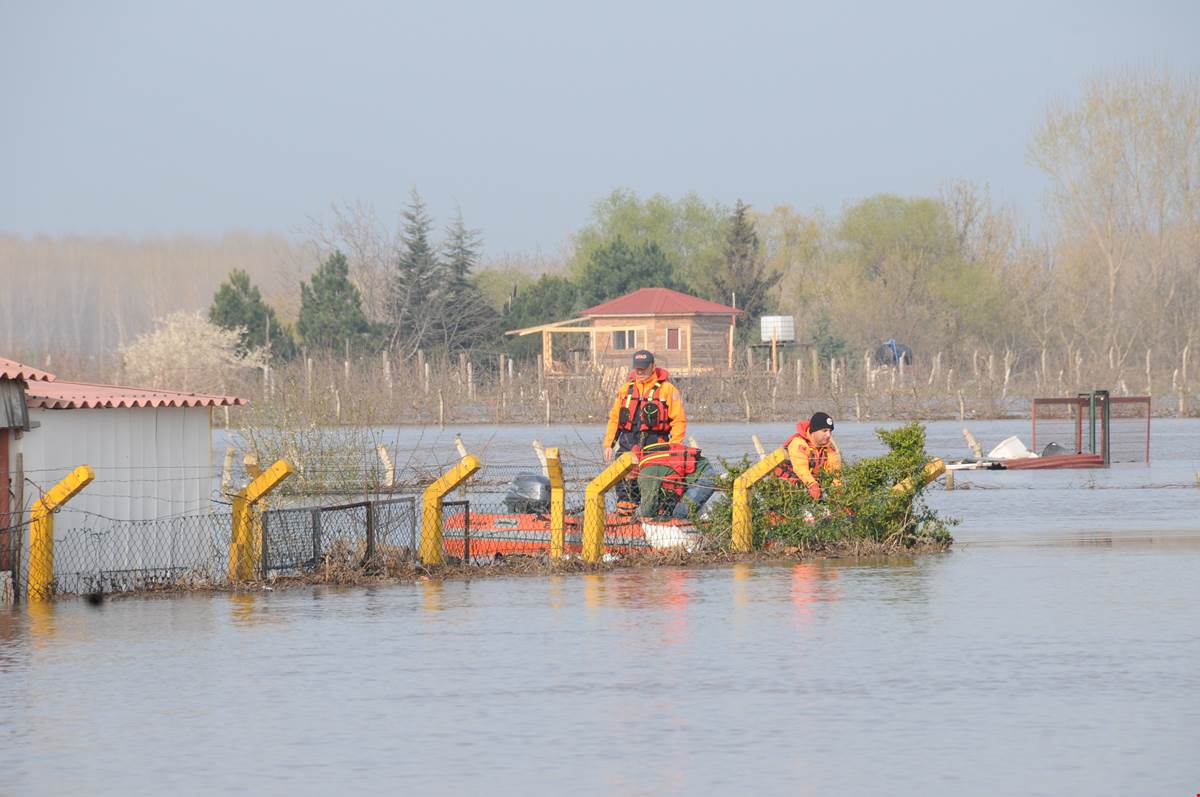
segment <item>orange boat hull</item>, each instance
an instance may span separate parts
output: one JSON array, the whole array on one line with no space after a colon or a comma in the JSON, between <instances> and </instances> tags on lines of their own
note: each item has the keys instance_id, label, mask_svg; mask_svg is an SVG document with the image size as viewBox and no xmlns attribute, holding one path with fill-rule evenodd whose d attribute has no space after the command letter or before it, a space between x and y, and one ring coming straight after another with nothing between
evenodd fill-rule
<instances>
[{"instance_id":1,"label":"orange boat hull","mask_svg":"<svg viewBox=\"0 0 1200 797\"><path fill-rule=\"evenodd\" d=\"M505 557L519 555L532 556L549 554L551 538L548 516L527 514L499 514L469 513L469 550L471 559ZM650 548L639 520L620 518L613 513L606 516L605 549L610 552L626 553L634 550ZM443 547L447 555L463 558L465 545L464 529L467 519L465 514L457 513L445 519L443 530ZM579 554L582 550L581 524L578 518L568 517L565 522L564 535L564 553Z\"/></svg>"}]
</instances>

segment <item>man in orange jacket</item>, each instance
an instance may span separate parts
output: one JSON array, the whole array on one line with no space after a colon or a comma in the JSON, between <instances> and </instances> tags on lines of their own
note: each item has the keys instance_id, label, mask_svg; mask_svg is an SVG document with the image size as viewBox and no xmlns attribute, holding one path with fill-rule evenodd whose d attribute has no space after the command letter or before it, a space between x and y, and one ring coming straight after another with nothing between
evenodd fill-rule
<instances>
[{"instance_id":1,"label":"man in orange jacket","mask_svg":"<svg viewBox=\"0 0 1200 797\"><path fill-rule=\"evenodd\" d=\"M653 353L647 350L640 350L634 354L629 380L621 386L610 410L603 446L603 456L606 463L612 461L614 445L619 452L631 451L636 446L645 446L660 442L682 443L685 437L687 422L682 399L677 388L670 382L666 369L656 367ZM635 473L632 477L617 484L618 514L633 515L640 500Z\"/></svg>"},{"instance_id":2,"label":"man in orange jacket","mask_svg":"<svg viewBox=\"0 0 1200 797\"><path fill-rule=\"evenodd\" d=\"M840 475L842 464L841 453L832 438L834 423L830 416L823 412L817 412L807 421L797 423L796 432L784 444L788 451L789 458L774 470L776 475L795 485L804 487L812 498L819 500L822 493L821 478L828 486L841 487Z\"/></svg>"}]
</instances>

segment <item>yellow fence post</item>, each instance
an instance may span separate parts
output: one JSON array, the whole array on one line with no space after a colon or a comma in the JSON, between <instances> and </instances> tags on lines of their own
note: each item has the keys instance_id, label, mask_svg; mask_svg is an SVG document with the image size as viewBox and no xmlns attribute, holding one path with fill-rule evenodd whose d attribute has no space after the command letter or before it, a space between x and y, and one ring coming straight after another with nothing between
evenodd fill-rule
<instances>
[{"instance_id":1,"label":"yellow fence post","mask_svg":"<svg viewBox=\"0 0 1200 797\"><path fill-rule=\"evenodd\" d=\"M750 503L750 488L768 475L788 457L787 449L781 447L768 454L746 470L734 480L732 506L732 549L736 552L749 552L752 547L752 527Z\"/></svg>"},{"instance_id":2,"label":"yellow fence post","mask_svg":"<svg viewBox=\"0 0 1200 797\"><path fill-rule=\"evenodd\" d=\"M296 471L286 460L281 459L259 474L244 488L233 497L231 514L232 528L228 559L228 575L232 581L246 581L252 579L258 568L261 540L256 532L253 516L253 505L264 497L280 483Z\"/></svg>"},{"instance_id":3,"label":"yellow fence post","mask_svg":"<svg viewBox=\"0 0 1200 797\"><path fill-rule=\"evenodd\" d=\"M443 539L443 500L445 495L457 487L482 467L482 463L476 456L468 454L424 491L420 549L420 558L422 563L428 565L444 563Z\"/></svg>"},{"instance_id":4,"label":"yellow fence post","mask_svg":"<svg viewBox=\"0 0 1200 797\"><path fill-rule=\"evenodd\" d=\"M587 485L585 492L585 500L582 551L583 559L588 562L601 561L604 551L605 515L605 494L622 479L636 465L636 459L632 453L624 452Z\"/></svg>"},{"instance_id":5,"label":"yellow fence post","mask_svg":"<svg viewBox=\"0 0 1200 797\"><path fill-rule=\"evenodd\" d=\"M560 559L564 556L565 540L565 494L562 467L558 447L544 449L546 473L550 481L550 531L551 535L550 550L550 558L555 559Z\"/></svg>"},{"instance_id":6,"label":"yellow fence post","mask_svg":"<svg viewBox=\"0 0 1200 797\"><path fill-rule=\"evenodd\" d=\"M916 483L913 477L903 479L891 488L891 492L895 494L907 493L934 480L947 471L944 461L939 458L934 458L926 465L918 476L920 484Z\"/></svg>"},{"instance_id":7,"label":"yellow fence post","mask_svg":"<svg viewBox=\"0 0 1200 797\"><path fill-rule=\"evenodd\" d=\"M31 510L29 568L27 591L28 601L46 600L52 598L54 571L54 513L95 478L94 471L87 465L80 465L36 501Z\"/></svg>"}]
</instances>

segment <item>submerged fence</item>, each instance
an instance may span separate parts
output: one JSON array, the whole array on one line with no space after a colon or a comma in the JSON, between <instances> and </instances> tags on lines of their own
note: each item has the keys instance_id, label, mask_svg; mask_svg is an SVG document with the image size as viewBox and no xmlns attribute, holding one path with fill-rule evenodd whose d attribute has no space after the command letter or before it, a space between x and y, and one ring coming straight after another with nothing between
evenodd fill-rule
<instances>
[{"instance_id":1,"label":"submerged fence","mask_svg":"<svg viewBox=\"0 0 1200 797\"><path fill-rule=\"evenodd\" d=\"M72 508L65 503L95 476L83 465L37 500L29 519L4 528L18 595L33 601L63 595L174 589L221 588L247 582L312 574L314 578L335 581L360 575L418 573L418 568L450 564L487 564L520 557L593 563L648 550L694 551L703 541L692 523L716 488L703 468L690 469L691 479L669 488L661 471L647 459L639 464L632 453L622 453L597 473L595 463L562 461L557 449L546 449L539 467L509 464L485 465L471 454L420 488L413 481L351 501L329 499L309 505L302 496L266 498L294 470L284 459L257 473L247 486L215 504L212 512L130 521ZM733 517L723 542L737 552L750 550L753 537L750 491L786 455L782 448L764 457L728 484Z\"/></svg>"},{"instance_id":2,"label":"submerged fence","mask_svg":"<svg viewBox=\"0 0 1200 797\"><path fill-rule=\"evenodd\" d=\"M598 489L594 463L562 461L552 448L544 464L485 464L470 456L419 491L413 480L403 479L403 492L382 491L351 501L292 496L268 502L250 488L272 477L286 478L286 463L278 463L227 502L215 500L212 511L147 520L125 520L73 508L65 501L45 516L43 528L17 514L0 521L1 537L17 598L41 599L61 595L226 587L240 582L324 572L392 572L398 565L483 564L519 557L602 559L641 550L694 544L695 534L689 524L666 517L643 521L638 515L636 481L625 478L633 459L627 454L603 472L610 474L602 489ZM669 500L659 508L668 512L673 508Z\"/></svg>"}]
</instances>

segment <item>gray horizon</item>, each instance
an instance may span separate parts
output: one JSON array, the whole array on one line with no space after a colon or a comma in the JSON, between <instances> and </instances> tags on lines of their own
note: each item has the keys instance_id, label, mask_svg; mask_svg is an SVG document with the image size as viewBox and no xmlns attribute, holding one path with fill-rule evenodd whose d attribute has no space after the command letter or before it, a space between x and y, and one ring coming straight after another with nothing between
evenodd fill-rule
<instances>
[{"instance_id":1,"label":"gray horizon","mask_svg":"<svg viewBox=\"0 0 1200 797\"><path fill-rule=\"evenodd\" d=\"M1045 181L1024 157L1032 132L1051 102L1076 98L1086 77L1131 68L1163 69L1190 78L1200 69L1200 50L1193 46L1200 6L1183 2L1082 4L1076 8L1023 2L985 11L927 3L842 9L757 2L732 6L616 3L592 10L546 3L401 5L362 1L341 9L316 3L92 4L0 4L0 89L12 114L0 132L4 160L0 231L21 236L79 234L142 237L246 231L297 234L340 202L366 201L391 224L416 186L441 227L460 206L468 226L482 229L487 253L556 250L588 220L593 204L616 188L677 197L689 192L730 205L738 197L762 211L786 203L802 212L831 211L876 193L929 196L958 179L989 185L994 198L1037 227Z\"/></svg>"}]
</instances>

